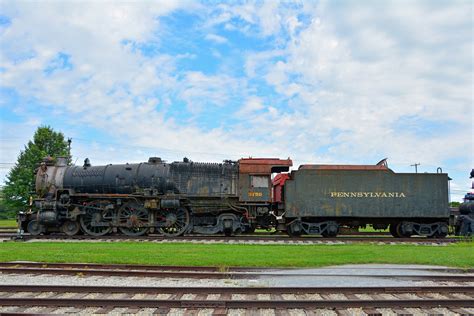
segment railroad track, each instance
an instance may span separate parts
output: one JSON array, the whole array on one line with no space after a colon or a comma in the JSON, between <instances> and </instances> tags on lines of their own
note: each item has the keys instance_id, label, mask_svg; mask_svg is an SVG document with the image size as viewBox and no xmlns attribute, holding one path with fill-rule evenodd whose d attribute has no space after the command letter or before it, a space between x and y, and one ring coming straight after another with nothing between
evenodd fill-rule
<instances>
[{"instance_id":1,"label":"railroad track","mask_svg":"<svg viewBox=\"0 0 474 316\"><path fill-rule=\"evenodd\" d=\"M0 273L7 274L61 275L100 276L139 277L170 278L220 279L257 279L283 277L342 278L355 280L363 278L411 280L466 282L474 282L474 275L473 270L448 269L444 268L440 269L431 269L431 271L436 271L436 274L389 274L359 273L355 274L349 268L347 273L329 273L321 269L314 272L307 272L297 269L287 269L283 270L277 269L255 268L232 268L224 269L212 267L192 267L170 266L145 266L89 264L60 264L38 263L0 263Z\"/></svg>"},{"instance_id":2,"label":"railroad track","mask_svg":"<svg viewBox=\"0 0 474 316\"><path fill-rule=\"evenodd\" d=\"M0 262L0 268L7 267L53 268L68 269L97 269L120 270L147 270L170 271L200 271L204 272L241 271L253 272L266 271L278 271L278 268L258 267L227 267L205 266L186 266L164 265L148 265L126 264L112 264L90 263L58 263L36 262L30 262L14 261L12 262ZM474 269L451 268L443 267L419 267L413 266L407 267L401 266L397 266L396 270L420 270L433 272L454 273L474 273ZM388 269L385 267L376 267L370 266L366 267L362 266L357 266L357 269L364 269L377 270ZM337 266L337 270L353 270L353 267L341 266ZM301 268L285 268L286 271L297 270ZM318 268L319 270L332 269L335 267L323 268Z\"/></svg>"},{"instance_id":3,"label":"railroad track","mask_svg":"<svg viewBox=\"0 0 474 316\"><path fill-rule=\"evenodd\" d=\"M261 309L273 310L276 315L287 315L289 309L310 315L322 311L334 311L342 313L352 308L358 308L368 314L381 314L387 312L387 308L398 314L412 314L414 309L421 309L424 313L432 311L431 314L451 312L471 315L474 311L474 286L382 287L251 287L122 287L10 285L0 285L0 304L2 312L39 313L133 313L146 312L164 315L182 312L190 314L206 308L208 314L221 315L245 312L251 315L258 315Z\"/></svg>"},{"instance_id":4,"label":"railroad track","mask_svg":"<svg viewBox=\"0 0 474 316\"><path fill-rule=\"evenodd\" d=\"M197 235L173 237L167 237L160 235L153 235L134 237L122 235L110 235L97 237L85 235L67 236L63 234L57 234L33 236L26 234L20 239L25 241L38 240L73 241L139 241L162 242L184 242L227 243L267 243L290 244L317 244L340 243L359 243L363 242L378 243L410 243L433 244L447 244L466 240L461 238L430 238L422 237L400 238L395 238L388 236L383 237L371 235L363 236L358 236L342 235L336 238L325 238L317 236L292 238L284 235L242 235L231 237L219 236L213 235L209 236L205 235ZM0 238L11 239L17 239L17 235L13 233L0 234Z\"/></svg>"},{"instance_id":5,"label":"railroad track","mask_svg":"<svg viewBox=\"0 0 474 316\"><path fill-rule=\"evenodd\" d=\"M345 233L340 233L339 236L383 236L392 237L390 233L386 232L347 232ZM14 232L16 233L17 229L16 227L0 227L0 234L6 234ZM252 234L254 235L252 236L274 236L274 235L278 236L279 235L271 232L257 232ZM283 233L279 236L284 235Z\"/></svg>"}]
</instances>

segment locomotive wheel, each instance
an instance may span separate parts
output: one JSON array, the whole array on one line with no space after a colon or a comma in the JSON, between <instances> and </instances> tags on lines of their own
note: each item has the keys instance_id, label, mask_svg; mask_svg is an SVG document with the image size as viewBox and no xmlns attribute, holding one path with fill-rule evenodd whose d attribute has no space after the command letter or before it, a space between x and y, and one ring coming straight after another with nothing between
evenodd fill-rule
<instances>
[{"instance_id":1,"label":"locomotive wheel","mask_svg":"<svg viewBox=\"0 0 474 316\"><path fill-rule=\"evenodd\" d=\"M122 205L118 212L118 215L120 226L119 228L122 233L129 236L140 236L146 234L150 228L144 226L148 225L150 219L150 215L148 210L136 202L129 202Z\"/></svg>"},{"instance_id":2,"label":"locomotive wheel","mask_svg":"<svg viewBox=\"0 0 474 316\"><path fill-rule=\"evenodd\" d=\"M61 231L65 233L65 234L69 236L73 236L77 234L79 232L80 228L80 226L78 222L76 221L66 221L61 227Z\"/></svg>"},{"instance_id":3,"label":"locomotive wheel","mask_svg":"<svg viewBox=\"0 0 474 316\"><path fill-rule=\"evenodd\" d=\"M299 222L293 222L293 223L287 226L287 234L291 237L300 237L302 234L302 230L300 225Z\"/></svg>"},{"instance_id":4,"label":"locomotive wheel","mask_svg":"<svg viewBox=\"0 0 474 316\"><path fill-rule=\"evenodd\" d=\"M335 238L337 235L337 231L336 233L332 232L331 233L324 231L326 232L321 233L322 237L327 238Z\"/></svg>"},{"instance_id":5,"label":"locomotive wheel","mask_svg":"<svg viewBox=\"0 0 474 316\"><path fill-rule=\"evenodd\" d=\"M166 222L166 226L160 227L159 231L166 236L171 237L179 236L185 233L189 225L190 220L190 216L188 210L184 208L180 208L178 209L172 209L163 211L163 217Z\"/></svg>"},{"instance_id":6,"label":"locomotive wheel","mask_svg":"<svg viewBox=\"0 0 474 316\"><path fill-rule=\"evenodd\" d=\"M327 226L325 231L323 231L321 235L325 238L335 238L337 235L339 231L339 225L335 222L330 222Z\"/></svg>"},{"instance_id":7,"label":"locomotive wheel","mask_svg":"<svg viewBox=\"0 0 474 316\"><path fill-rule=\"evenodd\" d=\"M442 225L437 232L427 237L430 238L444 238L448 235L449 231L447 224L442 224Z\"/></svg>"},{"instance_id":8,"label":"locomotive wheel","mask_svg":"<svg viewBox=\"0 0 474 316\"><path fill-rule=\"evenodd\" d=\"M436 233L430 236L427 237L429 238L444 238L449 234L447 233Z\"/></svg>"},{"instance_id":9,"label":"locomotive wheel","mask_svg":"<svg viewBox=\"0 0 474 316\"><path fill-rule=\"evenodd\" d=\"M390 224L389 230L392 236L396 238L401 238L401 237L398 233L397 228L397 224Z\"/></svg>"},{"instance_id":10,"label":"locomotive wheel","mask_svg":"<svg viewBox=\"0 0 474 316\"><path fill-rule=\"evenodd\" d=\"M42 225L36 220L33 220L28 223L27 230L31 235L35 236L39 235L45 231L45 227Z\"/></svg>"},{"instance_id":11,"label":"locomotive wheel","mask_svg":"<svg viewBox=\"0 0 474 316\"><path fill-rule=\"evenodd\" d=\"M104 208L111 203L108 201L94 201L89 203L85 207L85 213L80 217L80 221L81 227L86 234L94 236L102 236L108 234L112 229L111 223L113 216L113 211L109 209L107 210Z\"/></svg>"},{"instance_id":12,"label":"locomotive wheel","mask_svg":"<svg viewBox=\"0 0 474 316\"><path fill-rule=\"evenodd\" d=\"M403 227L404 223L402 222L400 222L396 227L397 233L399 236L399 237L403 238L407 238L411 237L412 234L408 233L404 233L403 231Z\"/></svg>"}]
</instances>

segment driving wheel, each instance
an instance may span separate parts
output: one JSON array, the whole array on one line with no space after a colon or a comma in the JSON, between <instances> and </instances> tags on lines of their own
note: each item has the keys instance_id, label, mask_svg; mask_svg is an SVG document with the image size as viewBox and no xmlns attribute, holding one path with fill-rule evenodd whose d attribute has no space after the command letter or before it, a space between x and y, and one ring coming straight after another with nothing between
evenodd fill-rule
<instances>
[{"instance_id":1,"label":"driving wheel","mask_svg":"<svg viewBox=\"0 0 474 316\"><path fill-rule=\"evenodd\" d=\"M172 237L179 236L185 233L189 225L190 218L188 210L184 208L180 208L178 209L172 209L166 210L162 212L163 220L165 221L165 225L159 228L160 232L166 236Z\"/></svg>"},{"instance_id":2,"label":"driving wheel","mask_svg":"<svg viewBox=\"0 0 474 316\"><path fill-rule=\"evenodd\" d=\"M102 200L103 201L93 201L86 204L85 208L85 214L80 216L80 221L81 227L86 234L93 236L102 236L107 234L112 231L113 208L109 208L110 202Z\"/></svg>"},{"instance_id":3,"label":"driving wheel","mask_svg":"<svg viewBox=\"0 0 474 316\"><path fill-rule=\"evenodd\" d=\"M150 221L150 216L149 211L137 202L134 201L123 204L119 210L118 215L120 226L119 228L122 233L129 236L139 236L143 235L147 233L149 229L148 225Z\"/></svg>"}]
</instances>

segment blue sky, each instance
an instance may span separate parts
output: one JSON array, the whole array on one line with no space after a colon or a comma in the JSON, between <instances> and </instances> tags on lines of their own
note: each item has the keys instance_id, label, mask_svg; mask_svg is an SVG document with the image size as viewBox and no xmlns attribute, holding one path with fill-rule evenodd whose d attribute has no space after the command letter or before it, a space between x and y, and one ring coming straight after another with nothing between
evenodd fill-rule
<instances>
[{"instance_id":1,"label":"blue sky","mask_svg":"<svg viewBox=\"0 0 474 316\"><path fill-rule=\"evenodd\" d=\"M218 161L246 156L293 158L295 165L306 163L333 163L370 164L388 156L390 165L396 172L412 172L412 163L420 163L421 172L435 172L438 165L453 178L451 186L453 200L459 200L470 187L469 172L473 166L473 4L469 1L276 1L234 2L151 1L135 2L62 2L0 1L0 129L1 149L0 182L4 180L9 167L38 125L47 124L73 138L72 153L79 163L88 156L94 164L144 161L151 155L174 161L186 156L196 161Z\"/></svg>"}]
</instances>

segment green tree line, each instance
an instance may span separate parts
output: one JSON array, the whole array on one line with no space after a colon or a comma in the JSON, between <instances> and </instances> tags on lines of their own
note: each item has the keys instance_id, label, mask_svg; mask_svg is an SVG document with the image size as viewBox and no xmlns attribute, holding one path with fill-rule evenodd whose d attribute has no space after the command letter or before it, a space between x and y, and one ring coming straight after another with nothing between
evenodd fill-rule
<instances>
[{"instance_id":1,"label":"green tree line","mask_svg":"<svg viewBox=\"0 0 474 316\"><path fill-rule=\"evenodd\" d=\"M68 143L62 133L54 131L50 126L39 126L33 137L20 152L14 167L8 173L5 184L1 190L0 195L0 219L10 218L14 217L17 212L26 208L30 197L34 194L35 188L35 172L38 167L40 162L46 157L51 157L55 159L60 156L68 156Z\"/></svg>"}]
</instances>

